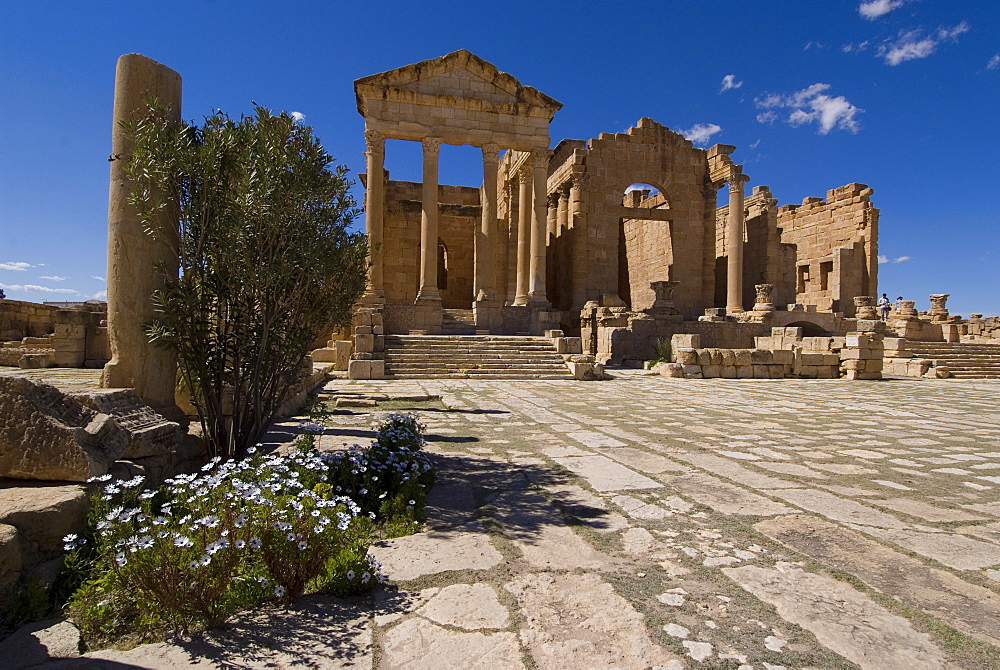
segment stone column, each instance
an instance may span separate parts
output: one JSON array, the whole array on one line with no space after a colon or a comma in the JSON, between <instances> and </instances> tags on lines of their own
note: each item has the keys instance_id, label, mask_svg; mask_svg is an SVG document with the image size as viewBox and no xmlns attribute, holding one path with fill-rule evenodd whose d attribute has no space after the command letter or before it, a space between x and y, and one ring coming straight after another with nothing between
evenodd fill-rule
<instances>
[{"instance_id":1,"label":"stone column","mask_svg":"<svg viewBox=\"0 0 1000 670\"><path fill-rule=\"evenodd\" d=\"M946 302L950 294L933 294L929 296L930 298L930 309L928 313L932 321L938 322L941 321L947 321L950 315L946 307Z\"/></svg>"},{"instance_id":2,"label":"stone column","mask_svg":"<svg viewBox=\"0 0 1000 670\"><path fill-rule=\"evenodd\" d=\"M107 388L132 387L143 401L160 411L175 416L176 357L171 350L150 344L145 328L155 317L151 295L164 287L164 275L154 269L161 263L165 273L176 276L178 271L178 221L172 208L163 211L155 238L146 233L137 212L127 201L132 185L124 171L133 147L119 124L146 114L146 100L155 97L168 111L171 120L180 122L181 92L181 76L171 69L140 54L126 54L119 58L117 64L112 126L108 230L108 266L107 275L108 309L107 321L111 358L103 370L101 386Z\"/></svg>"},{"instance_id":3,"label":"stone column","mask_svg":"<svg viewBox=\"0 0 1000 670\"><path fill-rule=\"evenodd\" d=\"M546 232L547 238L554 238L558 229L558 217L559 193L550 193L547 197L547 209Z\"/></svg>"},{"instance_id":4,"label":"stone column","mask_svg":"<svg viewBox=\"0 0 1000 670\"><path fill-rule=\"evenodd\" d=\"M570 195L571 189L567 187L562 187L558 193L557 218L555 235L560 236L569 226L569 213Z\"/></svg>"},{"instance_id":5,"label":"stone column","mask_svg":"<svg viewBox=\"0 0 1000 670\"><path fill-rule=\"evenodd\" d=\"M533 219L531 229L528 304L543 309L548 309L550 305L546 297L546 245L547 199L546 193L548 172L549 150L534 150L531 155L531 165L533 188Z\"/></svg>"},{"instance_id":6,"label":"stone column","mask_svg":"<svg viewBox=\"0 0 1000 670\"><path fill-rule=\"evenodd\" d=\"M747 178L735 169L729 180L729 200L727 233L728 249L727 292L727 313L739 313L744 311L742 301L743 239L744 217L744 184Z\"/></svg>"},{"instance_id":7,"label":"stone column","mask_svg":"<svg viewBox=\"0 0 1000 670\"><path fill-rule=\"evenodd\" d=\"M531 200L532 181L527 166L523 166L519 172L518 236L517 240L516 293L513 305L527 305L529 286L530 242L531 220L532 213Z\"/></svg>"},{"instance_id":8,"label":"stone column","mask_svg":"<svg viewBox=\"0 0 1000 670\"><path fill-rule=\"evenodd\" d=\"M587 261L586 212L584 200L584 174L573 174L569 195L569 205L568 226L571 231L570 265L566 269L571 271L570 288L571 297L567 296L571 300L570 309L582 308L587 301L587 290L586 279L588 275Z\"/></svg>"},{"instance_id":9,"label":"stone column","mask_svg":"<svg viewBox=\"0 0 1000 670\"><path fill-rule=\"evenodd\" d=\"M854 296L853 300L855 307L855 318L865 320L875 320L879 318L876 308L876 299L872 296Z\"/></svg>"},{"instance_id":10,"label":"stone column","mask_svg":"<svg viewBox=\"0 0 1000 670\"><path fill-rule=\"evenodd\" d=\"M367 186L365 196L366 231L369 245L369 263L367 289L365 295L365 302L374 303L384 303L383 276L383 257L384 179L384 154L385 138L380 132L366 128L365 137L367 149L366 156Z\"/></svg>"},{"instance_id":11,"label":"stone column","mask_svg":"<svg viewBox=\"0 0 1000 670\"><path fill-rule=\"evenodd\" d=\"M496 301L497 297L497 276L495 258L495 250L497 234L498 168L498 145L488 144L482 147L483 167L483 185L481 193L481 226L475 238L475 278L474 295L476 300Z\"/></svg>"},{"instance_id":12,"label":"stone column","mask_svg":"<svg viewBox=\"0 0 1000 670\"><path fill-rule=\"evenodd\" d=\"M422 142L423 152L423 170L420 262L421 272L421 283L415 304L437 303L441 300L437 285L438 229L438 162L441 140L436 138L424 138Z\"/></svg>"}]
</instances>

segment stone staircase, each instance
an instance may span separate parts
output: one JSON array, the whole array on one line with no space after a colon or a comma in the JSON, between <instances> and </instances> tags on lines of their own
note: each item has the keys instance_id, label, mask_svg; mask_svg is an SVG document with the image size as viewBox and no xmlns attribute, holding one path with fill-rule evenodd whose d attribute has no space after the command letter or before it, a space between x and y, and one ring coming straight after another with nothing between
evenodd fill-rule
<instances>
[{"instance_id":1,"label":"stone staircase","mask_svg":"<svg viewBox=\"0 0 1000 670\"><path fill-rule=\"evenodd\" d=\"M444 378L491 379L574 379L563 360L549 340L539 337L480 335L385 335L385 373L387 378L426 379Z\"/></svg>"},{"instance_id":2,"label":"stone staircase","mask_svg":"<svg viewBox=\"0 0 1000 670\"><path fill-rule=\"evenodd\" d=\"M933 359L948 367L955 378L1000 378L1000 344L983 344L968 342L955 343L907 341L906 348L919 358Z\"/></svg>"},{"instance_id":3,"label":"stone staircase","mask_svg":"<svg viewBox=\"0 0 1000 670\"><path fill-rule=\"evenodd\" d=\"M477 331L474 318L473 310L469 309L444 309L442 312L442 334L447 335L475 335Z\"/></svg>"}]
</instances>

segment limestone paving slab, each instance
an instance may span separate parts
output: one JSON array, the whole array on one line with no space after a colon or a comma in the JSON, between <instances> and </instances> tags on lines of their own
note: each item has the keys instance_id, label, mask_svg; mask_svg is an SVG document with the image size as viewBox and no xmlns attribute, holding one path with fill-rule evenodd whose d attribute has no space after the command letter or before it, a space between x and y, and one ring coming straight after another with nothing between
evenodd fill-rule
<instances>
[{"instance_id":1,"label":"limestone paving slab","mask_svg":"<svg viewBox=\"0 0 1000 670\"><path fill-rule=\"evenodd\" d=\"M380 563L384 574L394 581L409 581L425 575L458 570L480 570L492 568L504 559L491 543L489 536L483 533L450 531L422 533L379 542L372 546L369 553Z\"/></svg>"}]
</instances>

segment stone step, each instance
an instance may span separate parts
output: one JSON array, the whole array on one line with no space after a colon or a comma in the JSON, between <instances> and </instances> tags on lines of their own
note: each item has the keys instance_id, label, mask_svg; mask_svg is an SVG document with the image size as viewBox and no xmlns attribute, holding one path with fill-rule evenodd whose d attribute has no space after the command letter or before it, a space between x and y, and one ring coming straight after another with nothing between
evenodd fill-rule
<instances>
[{"instance_id":1,"label":"stone step","mask_svg":"<svg viewBox=\"0 0 1000 670\"><path fill-rule=\"evenodd\" d=\"M1000 378L1000 344L920 342L908 342L907 347L916 357L932 359L943 365L947 365L954 378Z\"/></svg>"},{"instance_id":2,"label":"stone step","mask_svg":"<svg viewBox=\"0 0 1000 670\"><path fill-rule=\"evenodd\" d=\"M574 378L568 372L557 374L527 374L519 372L512 372L508 374L496 372L488 374L477 374L473 372L463 373L448 372L428 373L417 373L395 374L387 370L385 375L386 379L469 379L500 380L570 380Z\"/></svg>"},{"instance_id":3,"label":"stone step","mask_svg":"<svg viewBox=\"0 0 1000 670\"><path fill-rule=\"evenodd\" d=\"M466 378L489 379L572 379L571 374L549 340L524 336L455 335L402 336L394 335L385 337L385 369L387 378Z\"/></svg>"}]
</instances>

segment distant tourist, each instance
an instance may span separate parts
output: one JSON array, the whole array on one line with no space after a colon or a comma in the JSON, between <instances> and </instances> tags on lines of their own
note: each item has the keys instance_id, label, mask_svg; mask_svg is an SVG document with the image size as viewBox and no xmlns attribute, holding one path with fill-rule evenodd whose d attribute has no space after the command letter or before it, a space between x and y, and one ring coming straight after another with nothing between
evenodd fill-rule
<instances>
[{"instance_id":1,"label":"distant tourist","mask_svg":"<svg viewBox=\"0 0 1000 670\"><path fill-rule=\"evenodd\" d=\"M886 293L883 293L880 299L878 300L877 305L880 309L881 314L881 318L883 321L887 321L890 311L891 305Z\"/></svg>"}]
</instances>

